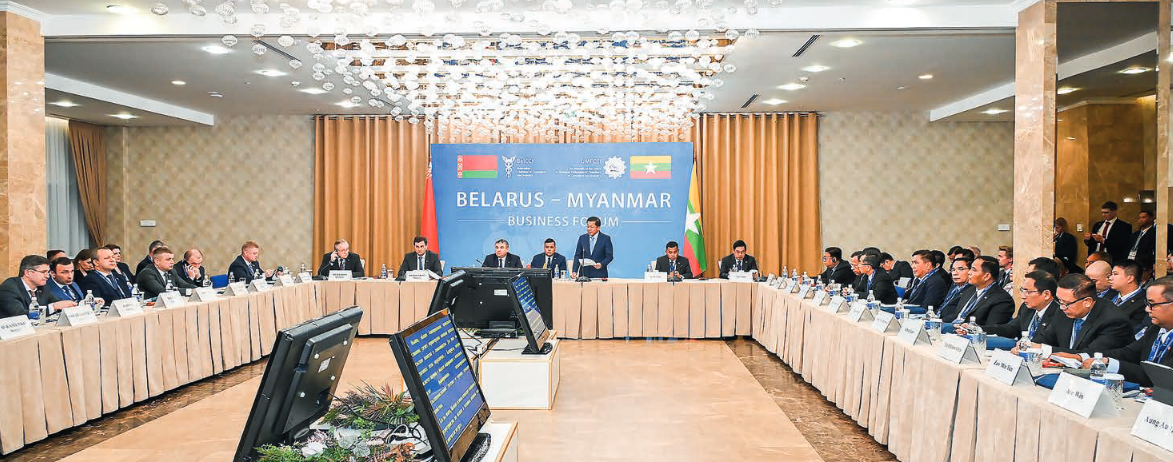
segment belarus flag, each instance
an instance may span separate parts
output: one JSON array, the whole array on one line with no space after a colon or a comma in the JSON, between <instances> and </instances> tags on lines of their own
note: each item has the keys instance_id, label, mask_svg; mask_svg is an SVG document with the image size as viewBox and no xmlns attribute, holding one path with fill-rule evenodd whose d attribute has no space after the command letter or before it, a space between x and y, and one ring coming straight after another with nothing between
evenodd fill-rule
<instances>
[{"instance_id":1,"label":"belarus flag","mask_svg":"<svg viewBox=\"0 0 1173 462\"><path fill-rule=\"evenodd\" d=\"M497 164L497 155L459 155L457 158L457 172L458 178L487 178L494 179L498 177Z\"/></svg>"},{"instance_id":2,"label":"belarus flag","mask_svg":"<svg viewBox=\"0 0 1173 462\"><path fill-rule=\"evenodd\" d=\"M630 170L632 179L671 179L671 156L632 156L630 160L631 164Z\"/></svg>"}]
</instances>

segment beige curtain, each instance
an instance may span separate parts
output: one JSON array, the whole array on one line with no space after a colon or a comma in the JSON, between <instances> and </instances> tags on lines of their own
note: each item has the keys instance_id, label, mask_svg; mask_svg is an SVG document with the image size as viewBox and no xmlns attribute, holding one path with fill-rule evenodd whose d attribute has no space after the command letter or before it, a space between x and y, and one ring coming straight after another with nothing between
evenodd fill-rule
<instances>
[{"instance_id":1,"label":"beige curtain","mask_svg":"<svg viewBox=\"0 0 1173 462\"><path fill-rule=\"evenodd\" d=\"M73 120L69 120L68 130L72 156L87 228L94 245L104 245L106 230L106 159L104 129L99 126Z\"/></svg>"},{"instance_id":2,"label":"beige curtain","mask_svg":"<svg viewBox=\"0 0 1173 462\"><path fill-rule=\"evenodd\" d=\"M818 176L817 133L818 123L816 114L775 113L771 114L705 114L700 125L699 150L699 171L701 207L708 265L707 276L716 276L720 258L730 254L734 240L745 240L750 254L755 256L763 273L778 273L786 266L813 274L820 271L821 249Z\"/></svg>"},{"instance_id":3,"label":"beige curtain","mask_svg":"<svg viewBox=\"0 0 1173 462\"><path fill-rule=\"evenodd\" d=\"M333 243L340 238L350 241L352 250L366 259L367 275L376 276L384 263L391 269L397 269L403 255L412 250L412 238L420 232L429 145L423 125L395 121L389 117L340 117L320 116L315 118L314 243L315 259L332 250Z\"/></svg>"}]
</instances>

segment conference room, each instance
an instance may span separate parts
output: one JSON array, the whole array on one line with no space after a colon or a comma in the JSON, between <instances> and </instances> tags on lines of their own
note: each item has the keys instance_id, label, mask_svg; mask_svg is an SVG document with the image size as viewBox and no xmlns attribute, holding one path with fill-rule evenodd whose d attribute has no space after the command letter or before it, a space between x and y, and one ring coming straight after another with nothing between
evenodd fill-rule
<instances>
[{"instance_id":1,"label":"conference room","mask_svg":"<svg viewBox=\"0 0 1173 462\"><path fill-rule=\"evenodd\" d=\"M1173 461L1173 259L1170 174L1171 0L476 0L0 0L4 102L0 238L7 259L0 289L0 461L514 461L645 460L976 461L980 460Z\"/></svg>"}]
</instances>

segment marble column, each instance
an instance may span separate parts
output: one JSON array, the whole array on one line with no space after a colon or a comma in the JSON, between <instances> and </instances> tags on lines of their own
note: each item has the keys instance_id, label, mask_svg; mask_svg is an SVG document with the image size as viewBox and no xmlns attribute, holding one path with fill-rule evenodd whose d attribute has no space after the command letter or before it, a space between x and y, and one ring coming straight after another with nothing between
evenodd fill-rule
<instances>
[{"instance_id":1,"label":"marble column","mask_svg":"<svg viewBox=\"0 0 1173 462\"><path fill-rule=\"evenodd\" d=\"M1043 0L1021 11L1016 32L1015 112L1013 246L1017 261L1024 262L1039 256L1053 255L1053 223L1055 215L1056 135L1056 76L1057 62L1056 39L1056 0ZM1020 287L1024 271L1015 271L1014 287Z\"/></svg>"},{"instance_id":2,"label":"marble column","mask_svg":"<svg viewBox=\"0 0 1173 462\"><path fill-rule=\"evenodd\" d=\"M1156 103L1157 113L1157 144L1156 161L1157 181L1156 185L1157 197L1156 219L1155 224L1157 232L1155 275L1160 276L1166 275L1166 265L1162 264L1167 253L1167 242L1164 234L1169 218L1170 191L1169 147L1170 136L1171 96L1170 85L1173 66L1168 59L1171 55L1171 40L1169 31L1171 26L1171 0L1161 0L1159 8L1159 14L1158 39L1158 70Z\"/></svg>"},{"instance_id":3,"label":"marble column","mask_svg":"<svg viewBox=\"0 0 1173 462\"><path fill-rule=\"evenodd\" d=\"M44 254L47 243L46 210L47 196L44 97L44 42L39 22L10 12L0 12L0 87L5 90L6 96L0 103L0 204L0 252L4 264L0 266L0 277L8 277L16 274L21 258L29 254Z\"/></svg>"}]
</instances>

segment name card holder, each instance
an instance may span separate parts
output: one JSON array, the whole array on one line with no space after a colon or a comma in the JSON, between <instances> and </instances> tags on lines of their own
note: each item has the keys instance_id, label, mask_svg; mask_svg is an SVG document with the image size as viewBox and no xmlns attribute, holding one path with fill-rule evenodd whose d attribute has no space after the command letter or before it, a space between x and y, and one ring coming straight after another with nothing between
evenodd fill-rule
<instances>
[{"instance_id":1,"label":"name card holder","mask_svg":"<svg viewBox=\"0 0 1173 462\"><path fill-rule=\"evenodd\" d=\"M667 282L668 273L656 271L644 272L644 282Z\"/></svg>"},{"instance_id":2,"label":"name card holder","mask_svg":"<svg viewBox=\"0 0 1173 462\"><path fill-rule=\"evenodd\" d=\"M846 304L846 299L841 296L833 296L830 300L827 310L832 313L839 313L843 308Z\"/></svg>"},{"instance_id":3,"label":"name card holder","mask_svg":"<svg viewBox=\"0 0 1173 462\"><path fill-rule=\"evenodd\" d=\"M1009 386L1034 386L1034 382L1032 377L1027 368L1023 367L1023 357L1013 354L1006 350L994 350L989 363L985 371L985 375L993 378Z\"/></svg>"},{"instance_id":4,"label":"name card holder","mask_svg":"<svg viewBox=\"0 0 1173 462\"><path fill-rule=\"evenodd\" d=\"M216 300L220 298L215 289L211 287L200 287L195 289L189 301L194 302L208 302Z\"/></svg>"},{"instance_id":5,"label":"name card holder","mask_svg":"<svg viewBox=\"0 0 1173 462\"><path fill-rule=\"evenodd\" d=\"M848 317L852 322L869 321L874 320L874 317L864 302L857 302L852 304L848 313Z\"/></svg>"},{"instance_id":6,"label":"name card holder","mask_svg":"<svg viewBox=\"0 0 1173 462\"><path fill-rule=\"evenodd\" d=\"M274 287L286 287L295 285L294 276L287 274L283 274L276 277L275 276Z\"/></svg>"},{"instance_id":7,"label":"name card holder","mask_svg":"<svg viewBox=\"0 0 1173 462\"><path fill-rule=\"evenodd\" d=\"M942 336L942 343L937 352L938 356L954 364L981 364L980 356L973 346L969 343L969 339L952 334L946 334Z\"/></svg>"},{"instance_id":8,"label":"name card holder","mask_svg":"<svg viewBox=\"0 0 1173 462\"><path fill-rule=\"evenodd\" d=\"M248 295L248 288L245 282L241 282L237 281L228 285L225 291L225 295L232 296L239 296Z\"/></svg>"},{"instance_id":9,"label":"name card holder","mask_svg":"<svg viewBox=\"0 0 1173 462\"><path fill-rule=\"evenodd\" d=\"M775 274L771 273L770 273L767 278L766 283L767 286L769 286L773 287L777 280L777 276Z\"/></svg>"},{"instance_id":10,"label":"name card holder","mask_svg":"<svg viewBox=\"0 0 1173 462\"><path fill-rule=\"evenodd\" d=\"M898 335L899 339L911 345L932 345L931 340L927 332L924 328L925 320L920 320L904 319Z\"/></svg>"},{"instance_id":11,"label":"name card holder","mask_svg":"<svg viewBox=\"0 0 1173 462\"><path fill-rule=\"evenodd\" d=\"M249 291L256 292L262 292L269 291L270 287L267 282L264 278L257 278L250 283L248 287Z\"/></svg>"},{"instance_id":12,"label":"name card holder","mask_svg":"<svg viewBox=\"0 0 1173 462\"><path fill-rule=\"evenodd\" d=\"M308 272L302 272L297 275L296 282L299 283L307 283L312 282L312 274Z\"/></svg>"},{"instance_id":13,"label":"name card holder","mask_svg":"<svg viewBox=\"0 0 1173 462\"><path fill-rule=\"evenodd\" d=\"M742 271L738 272L729 272L729 280L736 282L753 282L753 274L755 273L749 272Z\"/></svg>"},{"instance_id":14,"label":"name card holder","mask_svg":"<svg viewBox=\"0 0 1173 462\"><path fill-rule=\"evenodd\" d=\"M55 326L80 326L89 324L93 324L97 322L97 318L93 311L85 306L76 306L63 309L60 316Z\"/></svg>"},{"instance_id":15,"label":"name card holder","mask_svg":"<svg viewBox=\"0 0 1173 462\"><path fill-rule=\"evenodd\" d=\"M413 270L405 273L405 281L410 282L425 282L430 280L429 271L425 270Z\"/></svg>"},{"instance_id":16,"label":"name card holder","mask_svg":"<svg viewBox=\"0 0 1173 462\"><path fill-rule=\"evenodd\" d=\"M826 300L827 293L824 291L816 291L812 299L812 303L816 306L822 306Z\"/></svg>"},{"instance_id":17,"label":"name card holder","mask_svg":"<svg viewBox=\"0 0 1173 462\"><path fill-rule=\"evenodd\" d=\"M790 291L792 293L797 293L805 286L799 282L795 281L791 286Z\"/></svg>"},{"instance_id":18,"label":"name card holder","mask_svg":"<svg viewBox=\"0 0 1173 462\"><path fill-rule=\"evenodd\" d=\"M1086 418L1097 417L1115 417L1118 413L1112 400L1107 394L1105 384L1098 383L1061 372L1048 398L1048 402Z\"/></svg>"},{"instance_id":19,"label":"name card holder","mask_svg":"<svg viewBox=\"0 0 1173 462\"><path fill-rule=\"evenodd\" d=\"M34 327L27 315L0 318L0 340L8 340L26 336L35 333Z\"/></svg>"},{"instance_id":20,"label":"name card holder","mask_svg":"<svg viewBox=\"0 0 1173 462\"><path fill-rule=\"evenodd\" d=\"M898 323L895 322L894 314L883 311L876 314L872 323L872 328L878 332L885 333L896 331L898 328Z\"/></svg>"},{"instance_id":21,"label":"name card holder","mask_svg":"<svg viewBox=\"0 0 1173 462\"><path fill-rule=\"evenodd\" d=\"M784 291L788 291L791 287L792 281L788 278L781 278L776 281L776 288Z\"/></svg>"},{"instance_id":22,"label":"name card holder","mask_svg":"<svg viewBox=\"0 0 1173 462\"><path fill-rule=\"evenodd\" d=\"M156 300L155 308L175 308L183 305L187 302L182 295L177 291L171 291L159 294L158 298Z\"/></svg>"},{"instance_id":23,"label":"name card holder","mask_svg":"<svg viewBox=\"0 0 1173 462\"><path fill-rule=\"evenodd\" d=\"M131 298L115 300L111 305L107 315L111 317L127 317L140 315L144 313L143 309L137 299Z\"/></svg>"},{"instance_id":24,"label":"name card holder","mask_svg":"<svg viewBox=\"0 0 1173 462\"><path fill-rule=\"evenodd\" d=\"M1132 428L1131 434L1136 437L1149 442L1166 450L1173 451L1173 407L1150 398L1143 406Z\"/></svg>"},{"instance_id":25,"label":"name card holder","mask_svg":"<svg viewBox=\"0 0 1173 462\"><path fill-rule=\"evenodd\" d=\"M810 286L803 285L800 290L799 288L798 294L798 298L801 300L805 300L810 290Z\"/></svg>"},{"instance_id":26,"label":"name card holder","mask_svg":"<svg viewBox=\"0 0 1173 462\"><path fill-rule=\"evenodd\" d=\"M350 281L353 277L353 273L349 270L331 270L328 274L328 281Z\"/></svg>"}]
</instances>

